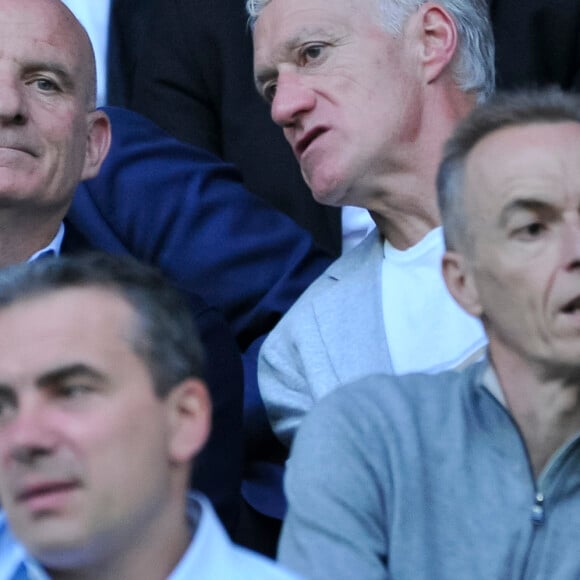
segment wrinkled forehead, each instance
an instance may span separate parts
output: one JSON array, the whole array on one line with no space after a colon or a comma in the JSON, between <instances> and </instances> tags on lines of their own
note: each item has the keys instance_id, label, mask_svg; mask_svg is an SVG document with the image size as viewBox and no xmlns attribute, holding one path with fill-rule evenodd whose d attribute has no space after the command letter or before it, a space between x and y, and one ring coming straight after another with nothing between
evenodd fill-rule
<instances>
[{"instance_id":1,"label":"wrinkled forehead","mask_svg":"<svg viewBox=\"0 0 580 580\"><path fill-rule=\"evenodd\" d=\"M377 22L379 11L377 0L295 0L271 0L264 8L257 20L253 31L254 49L254 66L264 66L283 60L295 46L308 39L332 39L337 42L355 29L362 22Z\"/></svg>"},{"instance_id":2,"label":"wrinkled forehead","mask_svg":"<svg viewBox=\"0 0 580 580\"><path fill-rule=\"evenodd\" d=\"M580 123L569 121L559 122L540 122L511 126L498 129L488 134L475 145L466 158L464 181L464 192L466 209L485 215L487 220L498 221L510 207L526 207L535 202L560 208L567 204L580 204Z\"/></svg>"}]
</instances>

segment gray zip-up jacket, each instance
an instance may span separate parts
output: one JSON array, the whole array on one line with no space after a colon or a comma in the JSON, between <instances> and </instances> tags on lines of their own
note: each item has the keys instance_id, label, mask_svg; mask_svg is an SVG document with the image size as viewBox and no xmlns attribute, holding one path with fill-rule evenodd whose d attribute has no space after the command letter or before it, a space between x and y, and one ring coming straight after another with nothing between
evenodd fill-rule
<instances>
[{"instance_id":1,"label":"gray zip-up jacket","mask_svg":"<svg viewBox=\"0 0 580 580\"><path fill-rule=\"evenodd\" d=\"M438 375L372 376L331 394L310 413L298 433L288 465L286 484L289 508L278 555L284 564L312 579L479 580L509 579L580 580L580 434L558 451L536 482L533 477L529 459L521 434L507 408L482 384L486 363L478 363L460 373L450 372Z\"/></svg>"}]
</instances>

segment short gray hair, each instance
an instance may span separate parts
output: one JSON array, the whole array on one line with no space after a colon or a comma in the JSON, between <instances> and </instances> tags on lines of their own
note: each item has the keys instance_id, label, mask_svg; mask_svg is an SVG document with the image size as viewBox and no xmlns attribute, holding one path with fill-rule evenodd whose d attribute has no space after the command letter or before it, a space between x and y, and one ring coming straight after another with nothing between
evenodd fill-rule
<instances>
[{"instance_id":1,"label":"short gray hair","mask_svg":"<svg viewBox=\"0 0 580 580\"><path fill-rule=\"evenodd\" d=\"M458 33L458 47L453 66L454 78L459 88L466 92L475 92L478 102L483 102L493 93L495 86L495 47L489 14L488 0L432 0L450 13L455 23ZM409 16L429 0L376 0L384 19L385 29L394 36L400 35ZM264 8L272 0L246 0L246 7L252 27Z\"/></svg>"},{"instance_id":2,"label":"short gray hair","mask_svg":"<svg viewBox=\"0 0 580 580\"><path fill-rule=\"evenodd\" d=\"M169 285L158 270L140 263L130 256L115 256L98 253L48 258L9 267L0 271L0 310L28 299L71 288L98 288L113 293L126 301L134 311L135 323L129 330L128 340L135 354L141 358L150 371L157 396L163 398L179 383L189 377L204 377L203 349L188 306L183 296Z\"/></svg>"},{"instance_id":3,"label":"short gray hair","mask_svg":"<svg viewBox=\"0 0 580 580\"><path fill-rule=\"evenodd\" d=\"M556 88L540 90L528 90L499 94L475 109L459 123L445 147L443 157L437 176L437 195L444 231L446 245L449 250L473 251L473 241L469 235L464 202L464 179L466 159L475 146L488 135L503 128L540 123L580 122L580 95L566 93Z\"/></svg>"}]
</instances>

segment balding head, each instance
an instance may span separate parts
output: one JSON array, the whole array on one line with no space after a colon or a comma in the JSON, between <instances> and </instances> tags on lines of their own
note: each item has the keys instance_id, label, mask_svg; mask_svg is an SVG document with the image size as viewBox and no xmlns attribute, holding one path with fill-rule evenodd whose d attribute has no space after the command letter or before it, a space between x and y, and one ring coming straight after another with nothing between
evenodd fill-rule
<instances>
[{"instance_id":1,"label":"balding head","mask_svg":"<svg viewBox=\"0 0 580 580\"><path fill-rule=\"evenodd\" d=\"M13 29L15 32L20 29L32 30L33 25L37 22L38 42L47 42L56 47L63 47L76 62L73 69L78 79L78 83L83 89L85 96L87 109L92 111L95 107L96 97L96 69L94 53L91 42L87 33L75 16L61 0L0 0L0 12L2 19L0 26Z\"/></svg>"},{"instance_id":2,"label":"balding head","mask_svg":"<svg viewBox=\"0 0 580 580\"><path fill-rule=\"evenodd\" d=\"M69 206L79 181L95 176L108 150L110 139L110 127L105 113L95 110L96 92L96 79L94 55L87 33L67 7L59 0L0 0L0 211L4 211L6 219L1 223L13 228L14 245L24 238L32 244L42 246L26 248L30 254L46 245L54 235ZM12 260L18 261L27 257L12 253ZM3 250L13 243L2 240Z\"/></svg>"}]
</instances>

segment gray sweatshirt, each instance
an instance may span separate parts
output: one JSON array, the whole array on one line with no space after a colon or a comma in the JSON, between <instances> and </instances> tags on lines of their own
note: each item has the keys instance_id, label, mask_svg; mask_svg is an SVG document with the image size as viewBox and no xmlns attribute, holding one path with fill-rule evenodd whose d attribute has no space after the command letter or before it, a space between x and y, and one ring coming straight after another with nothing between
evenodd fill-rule
<instances>
[{"instance_id":1,"label":"gray sweatshirt","mask_svg":"<svg viewBox=\"0 0 580 580\"><path fill-rule=\"evenodd\" d=\"M509 579L580 580L580 433L557 452L536 482L533 477L528 455L521 434L507 408L482 384L486 363L478 363L461 372L449 372L438 375L372 376L337 390L326 398L308 415L296 438L287 470L286 482L289 510L282 534L279 556L282 563L312 579L477 580Z\"/></svg>"}]
</instances>

